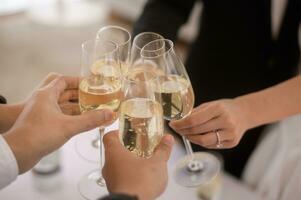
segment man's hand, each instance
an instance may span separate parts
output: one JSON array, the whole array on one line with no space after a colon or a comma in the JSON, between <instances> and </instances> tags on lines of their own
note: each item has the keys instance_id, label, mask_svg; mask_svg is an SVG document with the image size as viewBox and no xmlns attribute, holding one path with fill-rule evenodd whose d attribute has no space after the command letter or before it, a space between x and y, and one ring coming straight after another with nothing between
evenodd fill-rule
<instances>
[{"instance_id":1,"label":"man's hand","mask_svg":"<svg viewBox=\"0 0 301 200\"><path fill-rule=\"evenodd\" d=\"M138 157L123 147L118 137L118 131L107 133L104 137L105 155L105 165L103 169L103 173L108 189L111 193L124 193L138 196L140 200L152 200L159 196L163 192L166 187L168 178L167 171L167 162L169 158L174 139L171 135L165 135L156 149L152 157L148 159Z\"/></svg>"},{"instance_id":2,"label":"man's hand","mask_svg":"<svg viewBox=\"0 0 301 200\"><path fill-rule=\"evenodd\" d=\"M13 104L9 104L1 105L0 103L0 116L1 114L0 123L0 133L3 133L9 130L13 125L20 114L23 110L26 103L30 98L32 95L31 93L26 99L18 103ZM59 105L64 113L66 114L73 115L80 114L79 109L78 103L76 103L78 99L78 83L79 79L78 78L74 78L74 82L78 82L73 84L73 88L69 88L64 91L60 96ZM62 75L55 73L49 73L41 82L38 86L37 89L43 88L45 86L55 79L61 76L63 76Z\"/></svg>"},{"instance_id":3,"label":"man's hand","mask_svg":"<svg viewBox=\"0 0 301 200\"><path fill-rule=\"evenodd\" d=\"M34 92L30 98L26 102L22 112L11 129L3 135L13 152L17 160L20 174L28 170L32 167L44 156L60 147L69 139L78 133L92 129L96 127L112 121L114 115L110 110L94 111L88 112L84 114L76 116L72 116L64 114L60 106L60 102L67 96L72 96L68 91L78 87L78 78L58 76L58 77L43 86Z\"/></svg>"}]
</instances>

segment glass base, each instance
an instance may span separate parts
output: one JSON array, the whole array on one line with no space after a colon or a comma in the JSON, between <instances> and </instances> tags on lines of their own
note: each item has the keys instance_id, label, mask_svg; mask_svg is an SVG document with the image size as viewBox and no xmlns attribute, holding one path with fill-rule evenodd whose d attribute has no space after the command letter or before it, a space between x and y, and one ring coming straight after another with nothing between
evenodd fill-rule
<instances>
[{"instance_id":1,"label":"glass base","mask_svg":"<svg viewBox=\"0 0 301 200\"><path fill-rule=\"evenodd\" d=\"M99 130L97 129L95 129L88 132L78 135L76 139L75 140L75 149L78 155L83 159L87 161L92 163L96 163L100 161L99 160L100 148L99 150L100 145Z\"/></svg>"},{"instance_id":2,"label":"glass base","mask_svg":"<svg viewBox=\"0 0 301 200\"><path fill-rule=\"evenodd\" d=\"M94 170L88 174L83 177L82 178L78 184L78 190L82 197L88 200L97 200L104 196L108 194L108 192L106 186L105 181L101 176L99 169L95 170Z\"/></svg>"},{"instance_id":3,"label":"glass base","mask_svg":"<svg viewBox=\"0 0 301 200\"><path fill-rule=\"evenodd\" d=\"M205 184L210 181L219 173L220 169L220 164L218 159L213 155L208 153L200 152L198 153L194 153L193 155L189 155L182 158L177 164L174 171L174 177L176 182L180 185L187 187L196 187Z\"/></svg>"}]
</instances>

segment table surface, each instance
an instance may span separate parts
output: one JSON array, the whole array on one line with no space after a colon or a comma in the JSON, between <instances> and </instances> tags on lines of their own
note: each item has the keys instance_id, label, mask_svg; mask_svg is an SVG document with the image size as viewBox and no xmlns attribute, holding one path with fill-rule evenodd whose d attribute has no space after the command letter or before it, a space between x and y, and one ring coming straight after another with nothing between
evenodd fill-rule
<instances>
[{"instance_id":1,"label":"table surface","mask_svg":"<svg viewBox=\"0 0 301 200\"><path fill-rule=\"evenodd\" d=\"M93 137L97 134L96 130L76 136L73 138L63 146L60 150L61 169L60 172L52 175L37 176L30 171L24 174L19 176L15 182L0 191L0 199L11 199L15 200L32 199L46 200L51 199L61 200L62 199L70 199L74 200L78 199L82 199L77 189L77 184L82 176L86 174L90 171L97 168L98 164L88 162L84 160L76 153L75 146L75 142L83 137ZM163 194L157 199L162 200L180 200L184 199L195 200L199 199L196 192L198 188L187 188L177 185L174 181L171 174L173 167L179 158L185 155L185 150L179 141L176 141L176 144L174 145L170 159L168 163L169 175L169 179L167 188ZM221 199L225 200L246 199L255 199L255 195L246 187L242 183L225 173L222 174L222 182ZM114 126L110 128L114 130Z\"/></svg>"}]
</instances>

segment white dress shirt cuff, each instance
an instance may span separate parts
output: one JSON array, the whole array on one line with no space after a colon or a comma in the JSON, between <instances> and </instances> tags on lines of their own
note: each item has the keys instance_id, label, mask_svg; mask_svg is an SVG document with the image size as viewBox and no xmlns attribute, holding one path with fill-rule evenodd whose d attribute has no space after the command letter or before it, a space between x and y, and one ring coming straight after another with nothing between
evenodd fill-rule
<instances>
[{"instance_id":1,"label":"white dress shirt cuff","mask_svg":"<svg viewBox=\"0 0 301 200\"><path fill-rule=\"evenodd\" d=\"M5 140L1 134L0 135L0 189L1 189L8 185L16 179L18 175L18 171L19 171L17 162L15 157L10 147Z\"/></svg>"}]
</instances>

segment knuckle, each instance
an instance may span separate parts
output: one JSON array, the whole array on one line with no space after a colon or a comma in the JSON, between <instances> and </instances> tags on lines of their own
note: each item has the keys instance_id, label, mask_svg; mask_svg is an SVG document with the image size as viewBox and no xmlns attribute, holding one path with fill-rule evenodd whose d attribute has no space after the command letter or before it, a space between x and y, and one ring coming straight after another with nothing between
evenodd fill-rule
<instances>
[{"instance_id":1,"label":"knuckle","mask_svg":"<svg viewBox=\"0 0 301 200\"><path fill-rule=\"evenodd\" d=\"M189 125L193 125L197 123L197 120L193 117L191 117L187 119L187 124Z\"/></svg>"},{"instance_id":2,"label":"knuckle","mask_svg":"<svg viewBox=\"0 0 301 200\"><path fill-rule=\"evenodd\" d=\"M48 72L47 79L50 80L55 79L57 77L61 75L61 74L54 72L50 72L49 74Z\"/></svg>"},{"instance_id":3,"label":"knuckle","mask_svg":"<svg viewBox=\"0 0 301 200\"><path fill-rule=\"evenodd\" d=\"M37 90L36 90L34 95L36 98L43 99L47 97L48 95L48 91L45 89L39 89Z\"/></svg>"}]
</instances>

